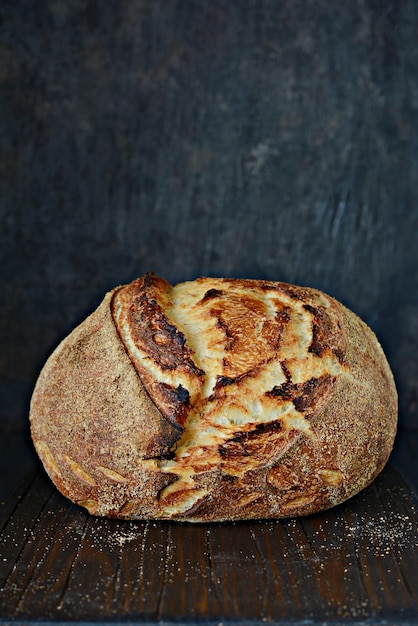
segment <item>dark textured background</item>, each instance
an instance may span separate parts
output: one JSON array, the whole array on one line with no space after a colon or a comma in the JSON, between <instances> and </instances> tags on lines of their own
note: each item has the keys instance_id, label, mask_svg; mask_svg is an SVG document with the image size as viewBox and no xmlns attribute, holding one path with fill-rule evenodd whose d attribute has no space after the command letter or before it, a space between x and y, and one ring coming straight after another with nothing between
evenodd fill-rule
<instances>
[{"instance_id":1,"label":"dark textured background","mask_svg":"<svg viewBox=\"0 0 418 626\"><path fill-rule=\"evenodd\" d=\"M238 2L177 0L42 1L4 0L1 4L1 150L0 259L0 429L26 431L28 403L39 369L54 346L99 303L105 291L150 269L174 282L206 275L252 277L282 280L323 289L356 311L376 332L392 365L400 395L400 423L409 440L418 428L418 5L415 1L352 0L338 3L325 0L258 0Z\"/></svg>"}]
</instances>

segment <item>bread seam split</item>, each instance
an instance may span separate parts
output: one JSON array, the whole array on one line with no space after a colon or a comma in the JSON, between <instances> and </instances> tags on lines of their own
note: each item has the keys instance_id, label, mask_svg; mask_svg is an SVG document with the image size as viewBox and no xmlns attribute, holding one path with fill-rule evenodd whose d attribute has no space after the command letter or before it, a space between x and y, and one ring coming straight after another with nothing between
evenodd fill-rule
<instances>
[{"instance_id":1,"label":"bread seam split","mask_svg":"<svg viewBox=\"0 0 418 626\"><path fill-rule=\"evenodd\" d=\"M259 415L254 409L255 400L286 381L280 361L280 351L284 351L288 360L293 358L298 362L303 360L302 355L314 362L323 377L323 362L315 354L309 355L308 348L312 341L312 322L310 314L303 308L303 303L295 302L285 294L280 294L280 304L294 308L288 323L302 330L299 334L293 329L293 337L297 336L299 340L295 346L278 346L267 363L257 366L257 378L256 389L247 393L244 379L239 395L232 395L232 409L223 401L221 409L214 413L208 405L208 400L214 392L222 371L222 362L225 356L224 347L224 333L215 314L203 321L202 303L208 290L204 282L195 281L166 288L165 297L159 303L169 323L183 335L197 369L204 373L203 383L192 396L188 387L189 379L185 373L176 371L174 376L158 368L138 347L132 337L129 326L121 320L121 306L115 293L114 319L117 329L139 375L145 370L153 376L154 381L174 387L182 386L192 398L192 406L184 424L181 436L173 447L173 460L147 460L148 470L155 464L155 469L173 474L179 478L159 492L161 501L177 492L184 492L184 498L175 505L163 506L163 513L168 516L186 511L206 494L206 490L198 489L193 476L193 465L201 462L199 458L210 440L212 450L217 448L248 424L268 423L280 419L284 428L295 433L286 446L265 463L271 462L283 455L299 436L315 437L309 421L289 400ZM255 290L253 298L264 309L266 321L274 322L277 312L277 292L268 291L259 293ZM338 376L341 366L335 355L329 355L326 368L332 371L333 376ZM210 471L220 463L219 454L215 454L210 463L205 463L205 471ZM241 476L245 471L244 467L234 472L224 468L226 473ZM293 365L298 383L308 382L301 379L297 366ZM242 287L232 291L232 295L238 298L242 297ZM223 297L220 289L218 294L212 293L213 302ZM311 367L311 374L316 374L315 368ZM234 411L240 419L232 418ZM263 328L258 321L258 332ZM151 389L149 393L155 403Z\"/></svg>"}]
</instances>

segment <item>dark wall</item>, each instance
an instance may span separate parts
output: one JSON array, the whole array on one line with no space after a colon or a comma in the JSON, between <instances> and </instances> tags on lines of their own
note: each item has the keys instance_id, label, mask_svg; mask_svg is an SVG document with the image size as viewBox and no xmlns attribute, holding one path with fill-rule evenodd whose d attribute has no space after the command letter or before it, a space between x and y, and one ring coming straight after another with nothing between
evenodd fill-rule
<instances>
[{"instance_id":1,"label":"dark wall","mask_svg":"<svg viewBox=\"0 0 418 626\"><path fill-rule=\"evenodd\" d=\"M97 305L105 291L150 269L174 282L205 275L263 277L322 288L356 311L377 333L392 365L399 389L402 427L417 429L418 373L418 4L412 0L397 1L259 0L238 2L177 0L42 1L4 0L1 4L1 129L0 270L1 292L0 323L0 425L11 430L26 427L28 400L40 367L57 342Z\"/></svg>"}]
</instances>

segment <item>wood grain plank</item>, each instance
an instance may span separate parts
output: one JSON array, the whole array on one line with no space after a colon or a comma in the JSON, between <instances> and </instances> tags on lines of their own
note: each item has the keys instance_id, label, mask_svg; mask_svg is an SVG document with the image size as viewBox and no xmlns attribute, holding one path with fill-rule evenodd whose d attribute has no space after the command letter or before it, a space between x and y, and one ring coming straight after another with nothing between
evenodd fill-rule
<instances>
[{"instance_id":1,"label":"wood grain plank","mask_svg":"<svg viewBox=\"0 0 418 626\"><path fill-rule=\"evenodd\" d=\"M1 535L2 559L2 576L3 584L1 589L2 601L8 606L12 615L19 615L25 612L25 608L29 602L32 611L42 610L44 594L37 591L48 589L48 597L56 607L56 595L54 591L56 580L50 578L49 571L59 545L56 540L59 536L60 529L68 529L67 513L68 505L58 493L51 489L43 474L38 473L27 492L13 512ZM60 579L66 562L60 559ZM44 587L42 580L46 577L50 584Z\"/></svg>"},{"instance_id":2,"label":"wood grain plank","mask_svg":"<svg viewBox=\"0 0 418 626\"><path fill-rule=\"evenodd\" d=\"M391 616L414 615L417 609L418 601L417 591L405 584L405 577L398 571L406 567L410 581L417 577L418 538L416 520L417 513L415 504L404 500L406 492L396 480L396 475L387 471L383 476L378 478L372 486L348 503L329 512L322 516L301 520L310 542L317 550L322 573L318 580L327 583L321 592L327 600L329 606L338 607L338 614L342 617L358 618Z\"/></svg>"},{"instance_id":3,"label":"wood grain plank","mask_svg":"<svg viewBox=\"0 0 418 626\"><path fill-rule=\"evenodd\" d=\"M201 618L209 614L209 607L212 606L213 592L210 582L210 567L207 555L207 530L204 525L192 526L183 524L175 525L169 524L167 528L167 548L165 563L165 574L162 588L160 593L156 618L160 620L175 620L177 615L188 616L190 620Z\"/></svg>"}]
</instances>

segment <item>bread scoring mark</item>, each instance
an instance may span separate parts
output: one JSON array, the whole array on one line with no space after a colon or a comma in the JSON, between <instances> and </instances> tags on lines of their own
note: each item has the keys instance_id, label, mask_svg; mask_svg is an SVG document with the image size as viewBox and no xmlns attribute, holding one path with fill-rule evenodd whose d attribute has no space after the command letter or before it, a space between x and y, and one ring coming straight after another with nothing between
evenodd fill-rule
<instances>
[{"instance_id":1,"label":"bread scoring mark","mask_svg":"<svg viewBox=\"0 0 418 626\"><path fill-rule=\"evenodd\" d=\"M285 511L289 511L304 507L314 503L318 496L315 494L310 495L306 495L297 497L287 501L281 504L281 510Z\"/></svg>"},{"instance_id":2,"label":"bread scoring mark","mask_svg":"<svg viewBox=\"0 0 418 626\"><path fill-rule=\"evenodd\" d=\"M48 446L45 442L41 440L36 443L36 447L39 455L43 462L49 474L51 474L57 478L62 479L61 473L55 459Z\"/></svg>"},{"instance_id":3,"label":"bread scoring mark","mask_svg":"<svg viewBox=\"0 0 418 626\"><path fill-rule=\"evenodd\" d=\"M238 499L237 503L239 507L244 507L258 500L263 497L263 494L259 492L254 492L246 494L245 494Z\"/></svg>"},{"instance_id":4,"label":"bread scoring mark","mask_svg":"<svg viewBox=\"0 0 418 626\"><path fill-rule=\"evenodd\" d=\"M326 343L327 333L332 332L334 321L327 310L327 300L309 290L266 282L204 278L172 287L151 274L116 292L112 308L115 323L128 353L151 398L164 416L180 430L169 453L143 459L149 469L174 474L178 478L160 491L160 503L163 517L182 515L196 507L206 494L195 482L195 475L218 468L227 476L240 477L246 472L277 460L300 436L315 437L310 421L330 392L341 370L336 350L337 342Z\"/></svg>"},{"instance_id":5,"label":"bread scoring mark","mask_svg":"<svg viewBox=\"0 0 418 626\"><path fill-rule=\"evenodd\" d=\"M119 483L125 483L129 480L126 477L115 471L109 468L102 466L97 466L97 470L101 472L104 476L114 482Z\"/></svg>"},{"instance_id":6,"label":"bread scoring mark","mask_svg":"<svg viewBox=\"0 0 418 626\"><path fill-rule=\"evenodd\" d=\"M335 442L322 446L322 454L319 459L315 452L315 446L311 446L308 437L298 443L299 451L297 455L292 457L291 461L284 458L281 463L272 467L267 471L266 478L267 484L274 490L275 496L280 504L280 510L284 512L289 511L295 511L303 506L303 498L307 497L306 504L308 505L319 499L333 503L337 495L343 493L345 478L344 473L337 463L337 446ZM309 473L305 470L309 467Z\"/></svg>"},{"instance_id":7,"label":"bread scoring mark","mask_svg":"<svg viewBox=\"0 0 418 626\"><path fill-rule=\"evenodd\" d=\"M77 463L73 459L67 455L65 455L64 458L67 464L70 469L76 476L84 482L92 486L96 485L94 478Z\"/></svg>"},{"instance_id":8,"label":"bread scoring mark","mask_svg":"<svg viewBox=\"0 0 418 626\"><path fill-rule=\"evenodd\" d=\"M92 515L96 515L99 511L99 504L96 500L92 499L82 499L84 500L80 500L76 501L76 504L83 507L87 509L88 512Z\"/></svg>"},{"instance_id":9,"label":"bread scoring mark","mask_svg":"<svg viewBox=\"0 0 418 626\"><path fill-rule=\"evenodd\" d=\"M318 470L318 474L323 481L327 484L331 486L339 486L343 483L344 479L344 473L337 469L324 469L326 468Z\"/></svg>"},{"instance_id":10,"label":"bread scoring mark","mask_svg":"<svg viewBox=\"0 0 418 626\"><path fill-rule=\"evenodd\" d=\"M172 483L160 491L158 495L159 499L164 511L164 514L168 517L179 514L183 515L192 513L196 510L197 506L201 504L203 499L208 493L208 491L197 486L194 480L189 476L184 476L180 479Z\"/></svg>"},{"instance_id":11,"label":"bread scoring mark","mask_svg":"<svg viewBox=\"0 0 418 626\"><path fill-rule=\"evenodd\" d=\"M140 499L130 499L125 502L119 510L119 514L123 517L127 519L134 518L136 512L141 509L142 503Z\"/></svg>"}]
</instances>

